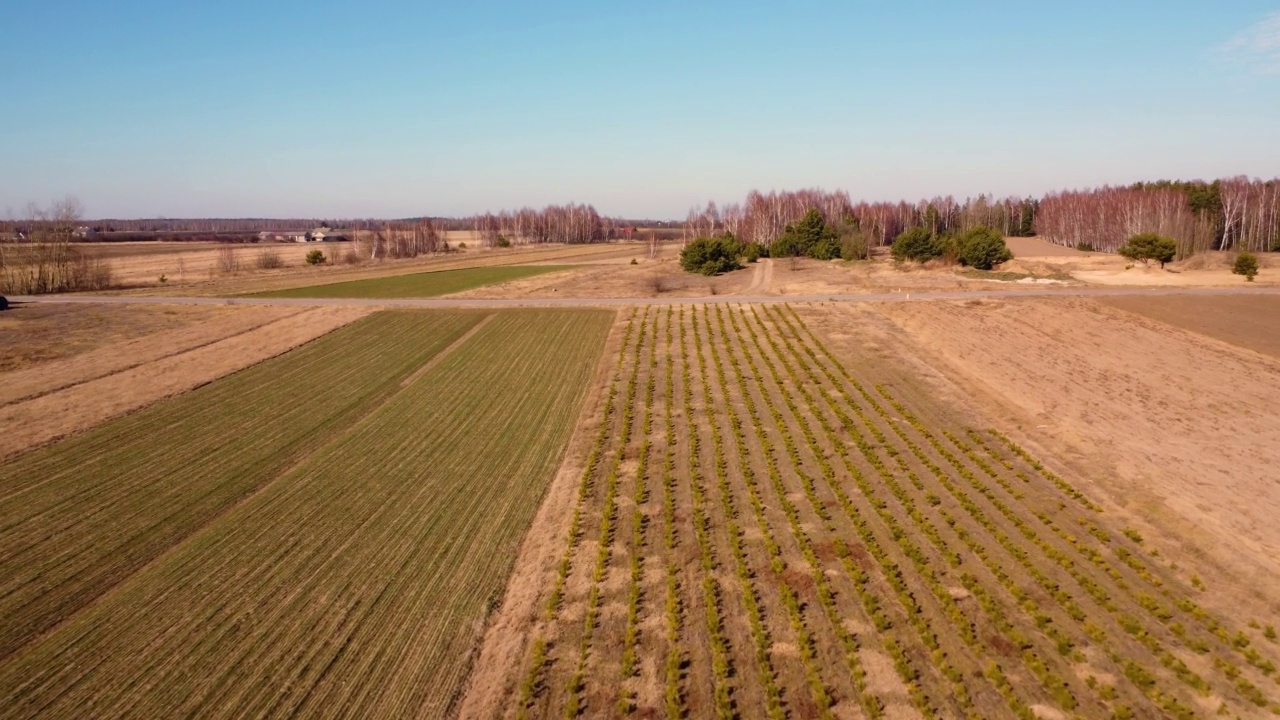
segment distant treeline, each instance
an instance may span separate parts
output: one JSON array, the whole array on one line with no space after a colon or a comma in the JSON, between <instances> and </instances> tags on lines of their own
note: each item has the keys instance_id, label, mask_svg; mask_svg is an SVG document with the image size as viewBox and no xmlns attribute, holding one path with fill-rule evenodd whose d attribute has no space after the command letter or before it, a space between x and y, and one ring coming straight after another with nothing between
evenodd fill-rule
<instances>
[{"instance_id":1,"label":"distant treeline","mask_svg":"<svg viewBox=\"0 0 1280 720\"><path fill-rule=\"evenodd\" d=\"M603 242L631 235L635 228L615 219L601 216L592 205L579 205L571 203L566 205L549 205L540 210L526 207L520 210L478 215L471 218L472 228L485 246L501 246L515 244L559 243L578 244Z\"/></svg>"},{"instance_id":2,"label":"distant treeline","mask_svg":"<svg viewBox=\"0 0 1280 720\"><path fill-rule=\"evenodd\" d=\"M828 224L851 226L865 234L874 245L886 246L907 229L923 228L936 235L952 235L987 226L1009 236L1039 236L1053 243L1113 252L1135 234L1156 233L1176 240L1181 257L1211 249L1265 251L1280 250L1280 181L1239 177L1212 181L1165 181L1051 193L1042 198L995 198L984 195L959 201L951 195L913 202L853 202L845 191L828 192L814 189L786 192L750 192L744 203L717 207L715 203L691 209L685 221L685 238L713 236L727 232L744 241L769 246L811 209L816 209Z\"/></svg>"}]
</instances>

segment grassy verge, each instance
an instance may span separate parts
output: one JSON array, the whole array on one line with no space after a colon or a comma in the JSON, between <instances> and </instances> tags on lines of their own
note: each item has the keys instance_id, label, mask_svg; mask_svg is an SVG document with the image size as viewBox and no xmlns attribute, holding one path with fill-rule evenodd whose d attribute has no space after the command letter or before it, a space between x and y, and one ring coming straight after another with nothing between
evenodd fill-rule
<instances>
[{"instance_id":1,"label":"grassy verge","mask_svg":"<svg viewBox=\"0 0 1280 720\"><path fill-rule=\"evenodd\" d=\"M1067 273L1057 272L1046 275L1038 275L1027 273L1008 271L989 271L969 268L956 272L960 276L974 279L1007 282L1014 282L1026 279L1045 279L1063 282L1070 282L1076 280Z\"/></svg>"}]
</instances>

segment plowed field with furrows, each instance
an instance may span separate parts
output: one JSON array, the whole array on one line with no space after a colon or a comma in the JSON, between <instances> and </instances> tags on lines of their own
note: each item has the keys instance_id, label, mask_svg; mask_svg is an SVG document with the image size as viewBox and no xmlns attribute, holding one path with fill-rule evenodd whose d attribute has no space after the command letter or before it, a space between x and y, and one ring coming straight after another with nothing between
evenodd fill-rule
<instances>
[{"instance_id":1,"label":"plowed field with furrows","mask_svg":"<svg viewBox=\"0 0 1280 720\"><path fill-rule=\"evenodd\" d=\"M613 319L609 311L380 313L278 358L0 466L0 717L439 717L456 698L485 618L505 584L516 548L558 466Z\"/></svg>"},{"instance_id":2,"label":"plowed field with furrows","mask_svg":"<svg viewBox=\"0 0 1280 720\"><path fill-rule=\"evenodd\" d=\"M1197 591L1160 565L1135 531L1120 526L1072 484L1001 432L938 421L928 398L843 363L789 306L646 307L630 312L606 399L581 462L582 472L553 570L535 579L542 596L522 655L486 706L505 717L980 718L1018 717L1151 718L1267 717L1279 712L1275 646L1258 629L1215 616L1194 601Z\"/></svg>"}]
</instances>

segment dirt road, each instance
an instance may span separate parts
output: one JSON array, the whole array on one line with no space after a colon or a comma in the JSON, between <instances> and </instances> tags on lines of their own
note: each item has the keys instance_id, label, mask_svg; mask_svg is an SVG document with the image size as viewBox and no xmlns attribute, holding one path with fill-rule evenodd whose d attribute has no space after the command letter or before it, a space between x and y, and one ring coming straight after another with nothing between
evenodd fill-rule
<instances>
[{"instance_id":1,"label":"dirt road","mask_svg":"<svg viewBox=\"0 0 1280 720\"><path fill-rule=\"evenodd\" d=\"M852 294L786 295L760 296L741 295L692 298L651 298L635 297L613 298L420 298L386 299L160 297L63 295L11 296L9 302L16 303L233 305L351 306L411 308L502 308L525 307L607 307L645 305L776 303L836 303L916 301L959 299L1038 297L1081 297L1234 295L1280 295L1280 288L1261 287L1219 288L1154 287L1146 288L1107 287L1089 288L1071 287L976 291L895 292Z\"/></svg>"}]
</instances>

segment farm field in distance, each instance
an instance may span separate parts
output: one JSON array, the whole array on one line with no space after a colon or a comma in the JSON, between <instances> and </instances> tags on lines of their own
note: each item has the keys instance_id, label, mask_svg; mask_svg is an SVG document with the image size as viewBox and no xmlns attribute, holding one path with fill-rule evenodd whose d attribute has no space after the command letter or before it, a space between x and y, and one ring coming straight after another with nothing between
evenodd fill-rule
<instances>
[{"instance_id":1,"label":"farm field in distance","mask_svg":"<svg viewBox=\"0 0 1280 720\"><path fill-rule=\"evenodd\" d=\"M570 269L574 266L550 265L504 265L436 271L319 285L258 293L257 297L282 298L403 298L440 296L488 285Z\"/></svg>"},{"instance_id":2,"label":"farm field in distance","mask_svg":"<svg viewBox=\"0 0 1280 720\"><path fill-rule=\"evenodd\" d=\"M1149 539L1013 438L954 413L872 351L837 354L814 326L814 310L775 305L644 307L630 313L602 409L592 415L560 520L553 529L534 527L541 553L521 560L461 707L461 717L1144 717L1271 717L1280 712L1275 627L1207 609L1199 577L1187 578L1155 552Z\"/></svg>"},{"instance_id":3,"label":"farm field in distance","mask_svg":"<svg viewBox=\"0 0 1280 720\"><path fill-rule=\"evenodd\" d=\"M289 353L0 465L0 717L357 715L375 717L440 716L455 697L484 616L503 588L515 549L557 467L615 314L595 310L517 311L387 312L353 323Z\"/></svg>"}]
</instances>

